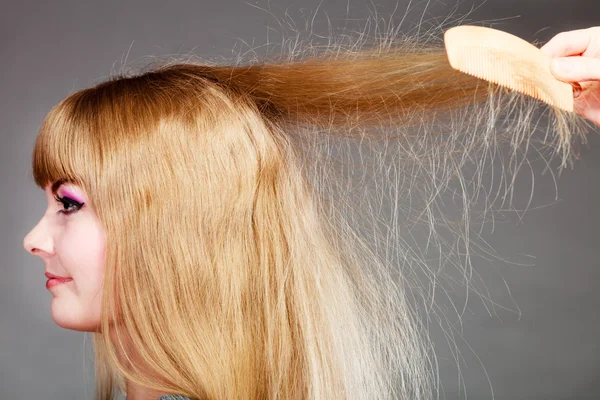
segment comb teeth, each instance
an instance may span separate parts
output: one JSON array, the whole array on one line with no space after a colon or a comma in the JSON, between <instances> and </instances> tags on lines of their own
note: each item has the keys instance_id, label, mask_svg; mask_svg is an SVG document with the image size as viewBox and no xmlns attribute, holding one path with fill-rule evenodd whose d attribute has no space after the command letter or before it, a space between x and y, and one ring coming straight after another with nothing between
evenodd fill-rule
<instances>
[{"instance_id":1,"label":"comb teeth","mask_svg":"<svg viewBox=\"0 0 600 400\"><path fill-rule=\"evenodd\" d=\"M460 26L448 30L445 34L445 44L449 62L452 67L462 72L516 91L535 98L553 106L569 111L573 111L573 90L570 84L557 80L551 73L549 68L550 58L533 45L511 34L489 28L473 26Z\"/></svg>"}]
</instances>

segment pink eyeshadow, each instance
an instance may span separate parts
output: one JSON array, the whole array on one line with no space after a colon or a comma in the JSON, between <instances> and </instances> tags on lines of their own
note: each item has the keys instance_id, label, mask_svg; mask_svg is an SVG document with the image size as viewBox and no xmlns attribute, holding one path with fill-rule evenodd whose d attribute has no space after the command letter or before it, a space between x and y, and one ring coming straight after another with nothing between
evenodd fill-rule
<instances>
[{"instance_id":1,"label":"pink eyeshadow","mask_svg":"<svg viewBox=\"0 0 600 400\"><path fill-rule=\"evenodd\" d=\"M70 198L80 203L84 203L84 200L79 196L74 194L66 189L62 189L61 191L63 196L69 197Z\"/></svg>"}]
</instances>

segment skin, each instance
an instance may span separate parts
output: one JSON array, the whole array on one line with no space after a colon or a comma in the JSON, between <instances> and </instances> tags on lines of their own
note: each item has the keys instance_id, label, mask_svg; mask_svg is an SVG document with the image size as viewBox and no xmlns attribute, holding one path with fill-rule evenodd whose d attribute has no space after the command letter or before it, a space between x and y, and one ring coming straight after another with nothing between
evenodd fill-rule
<instances>
[{"instance_id":1,"label":"skin","mask_svg":"<svg viewBox=\"0 0 600 400\"><path fill-rule=\"evenodd\" d=\"M51 314L55 323L63 328L86 332L96 331L100 320L101 288L104 272L104 260L105 238L100 222L93 211L85 204L86 198L81 189L72 185L63 184L57 191L56 195L64 198L65 204L56 200L49 185L44 189L47 201L47 210L38 223L26 236L23 243L26 250L32 254L40 257L45 263L45 272L74 280L48 289L52 293ZM84 203L81 209L75 202Z\"/></svg>"},{"instance_id":2,"label":"skin","mask_svg":"<svg viewBox=\"0 0 600 400\"><path fill-rule=\"evenodd\" d=\"M576 93L574 100L574 111L600 127L600 27L592 27L590 28L570 31L559 33L541 48L544 53L552 57L551 71L557 79L574 84L579 84L582 88L581 93Z\"/></svg>"},{"instance_id":3,"label":"skin","mask_svg":"<svg viewBox=\"0 0 600 400\"><path fill-rule=\"evenodd\" d=\"M52 295L51 314L53 321L62 328L85 332L97 332L100 324L101 298L101 291L104 274L105 234L101 224L94 211L86 205L86 195L80 187L69 184L63 184L53 193L49 184L44 189L47 201L47 209L38 223L24 238L23 245L28 252L41 258L45 266L45 272L73 280L48 289ZM127 400L154 400L167 393L154 391L126 381ZM59 202L54 195L64 199Z\"/></svg>"}]
</instances>

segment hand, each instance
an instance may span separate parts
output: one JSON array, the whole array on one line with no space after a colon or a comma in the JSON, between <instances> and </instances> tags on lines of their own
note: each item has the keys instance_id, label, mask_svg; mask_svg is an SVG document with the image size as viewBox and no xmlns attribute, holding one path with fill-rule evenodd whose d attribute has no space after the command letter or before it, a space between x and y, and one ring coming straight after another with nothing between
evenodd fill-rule
<instances>
[{"instance_id":1,"label":"hand","mask_svg":"<svg viewBox=\"0 0 600 400\"><path fill-rule=\"evenodd\" d=\"M590 28L570 31L559 33L541 48L544 53L552 57L551 71L557 79L574 84L575 88L579 83L581 90L574 93L574 111L596 124L600 127L600 27L592 27Z\"/></svg>"}]
</instances>

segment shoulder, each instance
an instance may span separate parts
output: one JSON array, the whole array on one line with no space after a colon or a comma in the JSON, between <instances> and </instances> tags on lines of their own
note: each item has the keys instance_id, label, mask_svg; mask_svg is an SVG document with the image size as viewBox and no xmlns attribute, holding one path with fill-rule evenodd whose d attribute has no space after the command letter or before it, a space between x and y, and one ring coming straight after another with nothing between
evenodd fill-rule
<instances>
[{"instance_id":1,"label":"shoulder","mask_svg":"<svg viewBox=\"0 0 600 400\"><path fill-rule=\"evenodd\" d=\"M172 394L168 394L170 395L166 395L162 396L156 400L192 400L191 398L180 395Z\"/></svg>"}]
</instances>

